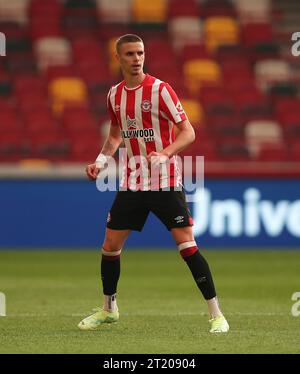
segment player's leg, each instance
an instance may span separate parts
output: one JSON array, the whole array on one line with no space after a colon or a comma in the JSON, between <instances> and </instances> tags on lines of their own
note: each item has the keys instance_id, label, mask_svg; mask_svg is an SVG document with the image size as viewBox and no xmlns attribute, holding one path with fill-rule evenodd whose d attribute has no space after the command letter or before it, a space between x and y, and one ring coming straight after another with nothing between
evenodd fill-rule
<instances>
[{"instance_id":1,"label":"player's leg","mask_svg":"<svg viewBox=\"0 0 300 374\"><path fill-rule=\"evenodd\" d=\"M101 276L103 288L103 293L104 297L103 304L103 309L110 312L113 312L117 310L117 303L116 298L117 286L120 275L120 258L122 249L127 238L131 230L117 230L106 228L106 232L105 237L102 248L101 271Z\"/></svg>"},{"instance_id":2,"label":"player's leg","mask_svg":"<svg viewBox=\"0 0 300 374\"><path fill-rule=\"evenodd\" d=\"M123 191L117 193L115 200L108 216L106 232L102 248L101 271L104 298L103 307L80 322L78 327L83 330L95 330L101 327L101 323L107 323L116 322L119 318L119 314L117 306L116 297L117 286L120 274L120 257L123 246L131 230L141 231L149 213L148 209L143 204L142 196L139 192Z\"/></svg>"},{"instance_id":3,"label":"player's leg","mask_svg":"<svg viewBox=\"0 0 300 374\"><path fill-rule=\"evenodd\" d=\"M228 325L220 310L212 277L209 267L205 259L200 253L194 238L192 230L193 221L186 199L184 191L178 191L172 190L170 191L161 191L156 193L156 195L151 196L151 209L156 216L166 225L167 229L171 231L174 238L178 246L181 255L187 264L193 276L198 287L206 300L211 317L212 327L211 332L218 332L222 330L228 330ZM223 324L221 327L218 325Z\"/></svg>"},{"instance_id":4,"label":"player's leg","mask_svg":"<svg viewBox=\"0 0 300 374\"><path fill-rule=\"evenodd\" d=\"M211 318L210 321L212 325L210 332L228 332L229 326L220 309L212 276L209 266L206 260L199 251L193 234L192 227L188 226L187 227L175 228L171 229L172 234L181 256L188 266L198 287L206 301Z\"/></svg>"},{"instance_id":5,"label":"player's leg","mask_svg":"<svg viewBox=\"0 0 300 374\"><path fill-rule=\"evenodd\" d=\"M120 257L123 246L131 230L115 230L107 228L102 249L101 270L101 276L103 288L103 308L95 308L95 312L82 320L77 326L82 330L96 330L100 328L103 323L111 323L119 321L119 315L116 298L117 286L120 275Z\"/></svg>"}]
</instances>

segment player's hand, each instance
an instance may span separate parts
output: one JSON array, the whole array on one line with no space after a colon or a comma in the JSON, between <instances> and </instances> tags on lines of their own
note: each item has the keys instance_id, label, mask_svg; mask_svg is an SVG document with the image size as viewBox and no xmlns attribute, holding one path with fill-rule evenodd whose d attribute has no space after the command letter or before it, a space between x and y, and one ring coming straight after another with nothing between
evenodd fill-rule
<instances>
[{"instance_id":1,"label":"player's hand","mask_svg":"<svg viewBox=\"0 0 300 374\"><path fill-rule=\"evenodd\" d=\"M157 152L153 151L147 155L147 159L148 163L156 167L160 165L168 162L169 158L166 154L162 152Z\"/></svg>"},{"instance_id":2,"label":"player's hand","mask_svg":"<svg viewBox=\"0 0 300 374\"><path fill-rule=\"evenodd\" d=\"M98 175L100 171L100 168L96 166L95 162L94 164L91 164L87 165L86 169L86 173L89 179L92 180L96 180Z\"/></svg>"}]
</instances>

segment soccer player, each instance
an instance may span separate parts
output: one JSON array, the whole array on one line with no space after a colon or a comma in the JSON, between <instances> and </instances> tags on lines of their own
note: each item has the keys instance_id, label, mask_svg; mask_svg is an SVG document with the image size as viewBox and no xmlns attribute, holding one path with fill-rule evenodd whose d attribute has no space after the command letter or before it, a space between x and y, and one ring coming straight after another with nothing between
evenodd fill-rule
<instances>
[{"instance_id":1,"label":"soccer player","mask_svg":"<svg viewBox=\"0 0 300 374\"><path fill-rule=\"evenodd\" d=\"M113 156L123 141L127 152L128 162L127 169L122 178L120 189L117 194L109 214L105 237L102 249L101 274L103 289L103 307L81 321L77 326L83 330L95 330L101 327L101 323L110 323L118 321L119 315L116 298L117 286L120 274L120 257L123 246L131 230L141 231L149 213L153 212L164 224L171 233L177 245L180 254L188 266L197 285L207 303L210 319L210 332L228 332L229 326L219 307L214 284L208 264L199 251L192 232L192 218L186 200L184 190L178 190L180 179L176 165L176 154L185 148L195 140L195 133L174 91L168 84L142 71L145 58L144 45L141 38L131 33L119 38L116 43L116 56L121 68L124 80L109 90L107 104L111 119L110 132L95 163L88 165L86 171L89 178L94 181L103 168L109 157ZM155 167L159 169L158 178L153 178ZM177 134L175 139L174 132L175 126ZM137 157L141 160L138 166ZM143 173L138 172L142 167Z\"/></svg>"}]
</instances>

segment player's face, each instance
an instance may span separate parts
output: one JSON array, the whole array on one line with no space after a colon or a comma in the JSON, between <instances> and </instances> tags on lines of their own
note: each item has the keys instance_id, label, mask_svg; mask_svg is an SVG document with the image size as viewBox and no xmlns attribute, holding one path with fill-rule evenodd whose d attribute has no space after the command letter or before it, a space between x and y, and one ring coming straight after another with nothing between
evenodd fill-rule
<instances>
[{"instance_id":1,"label":"player's face","mask_svg":"<svg viewBox=\"0 0 300 374\"><path fill-rule=\"evenodd\" d=\"M144 47L143 43L139 42L128 42L130 43L125 43L120 46L120 49L117 55L123 74L128 75L135 76L143 73L143 68L145 56L144 51Z\"/></svg>"}]
</instances>

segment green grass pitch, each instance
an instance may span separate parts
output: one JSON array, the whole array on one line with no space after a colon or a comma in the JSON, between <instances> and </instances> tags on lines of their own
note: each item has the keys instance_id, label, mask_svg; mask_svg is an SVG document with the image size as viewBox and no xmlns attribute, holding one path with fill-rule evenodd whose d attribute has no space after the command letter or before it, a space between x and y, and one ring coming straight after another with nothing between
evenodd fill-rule
<instances>
[{"instance_id":1,"label":"green grass pitch","mask_svg":"<svg viewBox=\"0 0 300 374\"><path fill-rule=\"evenodd\" d=\"M93 251L0 251L0 291L6 294L7 317L0 317L0 353L148 353L153 354L194 353L300 353L300 317L292 316L291 309L294 302L291 298L294 292L300 292L299 271L300 251L281 251L204 251L213 272L222 308L228 319L231 328L228 334L216 335L210 334L206 306L186 266L176 251L149 251L125 250L122 256L122 269L118 295L120 322L110 325L105 325L98 331L85 332L77 329L77 323L95 307L101 305L101 286L99 274L99 253Z\"/></svg>"}]
</instances>

